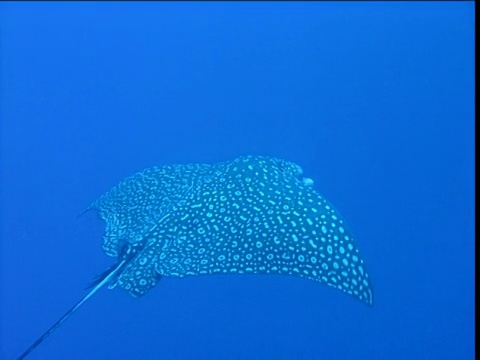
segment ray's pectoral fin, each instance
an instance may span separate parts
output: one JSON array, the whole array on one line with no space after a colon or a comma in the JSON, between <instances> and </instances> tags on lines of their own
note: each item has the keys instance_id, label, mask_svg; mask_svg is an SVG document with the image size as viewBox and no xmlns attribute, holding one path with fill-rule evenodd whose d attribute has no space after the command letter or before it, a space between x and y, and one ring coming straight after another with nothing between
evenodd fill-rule
<instances>
[{"instance_id":1,"label":"ray's pectoral fin","mask_svg":"<svg viewBox=\"0 0 480 360\"><path fill-rule=\"evenodd\" d=\"M121 275L118 280L118 284L123 288L127 290L132 296L136 297L140 297L144 295L160 281L162 277L156 270L155 272L155 267L152 265L140 267L136 264L131 264Z\"/></svg>"},{"instance_id":2,"label":"ray's pectoral fin","mask_svg":"<svg viewBox=\"0 0 480 360\"><path fill-rule=\"evenodd\" d=\"M154 241L150 243L147 242L148 236L144 240L147 244L126 266L119 276L116 282L123 288L127 290L133 297L140 297L145 294L159 282L162 276L155 268L155 264L158 254L162 250L158 248L162 245L158 242Z\"/></svg>"}]
</instances>

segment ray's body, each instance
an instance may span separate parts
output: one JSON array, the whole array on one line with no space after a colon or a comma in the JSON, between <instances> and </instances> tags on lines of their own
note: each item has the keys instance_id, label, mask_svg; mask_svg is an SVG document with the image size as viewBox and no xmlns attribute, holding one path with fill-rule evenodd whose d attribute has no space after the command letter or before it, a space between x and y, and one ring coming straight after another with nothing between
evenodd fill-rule
<instances>
[{"instance_id":1,"label":"ray's body","mask_svg":"<svg viewBox=\"0 0 480 360\"><path fill-rule=\"evenodd\" d=\"M251 273L295 275L324 283L349 294L369 305L373 305L373 293L369 277L362 258L342 218L329 202L313 189L313 180L302 177L303 171L298 165L281 159L259 156L243 156L227 162L212 165L201 164L152 167L127 178L101 197L86 210L97 210L100 218L106 222L103 248L107 254L118 258L117 263L100 277L91 291L21 355L21 360L43 341L104 284L118 285L136 297L144 295L164 276L179 277L212 274L234 274Z\"/></svg>"}]
</instances>

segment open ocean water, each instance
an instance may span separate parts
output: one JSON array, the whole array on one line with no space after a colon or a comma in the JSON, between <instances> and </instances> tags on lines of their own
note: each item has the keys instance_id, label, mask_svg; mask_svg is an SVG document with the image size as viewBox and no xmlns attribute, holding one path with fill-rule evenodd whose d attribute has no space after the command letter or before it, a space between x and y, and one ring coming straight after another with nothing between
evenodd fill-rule
<instances>
[{"instance_id":1,"label":"open ocean water","mask_svg":"<svg viewBox=\"0 0 480 360\"><path fill-rule=\"evenodd\" d=\"M163 279L148 294L136 300L121 288L101 290L29 356L33 359L470 359L474 358L474 2L208 2L36 3L4 2L0 4L1 208L0 359L15 359L71 306L83 296L90 280L116 261L101 250L104 225L92 211L77 219L77 215L107 190L132 173L154 165L224 162L246 154L275 156L296 162L315 183L315 189L335 205L352 231L371 276L375 296L373 308L323 284L291 276L271 275L221 275Z\"/></svg>"}]
</instances>

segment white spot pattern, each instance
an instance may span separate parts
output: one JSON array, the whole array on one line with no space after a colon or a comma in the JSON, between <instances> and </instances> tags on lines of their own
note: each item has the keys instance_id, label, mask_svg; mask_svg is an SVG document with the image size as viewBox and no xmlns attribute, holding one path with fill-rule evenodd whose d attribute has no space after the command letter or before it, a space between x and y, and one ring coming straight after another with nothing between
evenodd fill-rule
<instances>
[{"instance_id":1,"label":"white spot pattern","mask_svg":"<svg viewBox=\"0 0 480 360\"><path fill-rule=\"evenodd\" d=\"M103 247L109 256L118 256L124 243L141 245L140 255L133 258L118 279L118 283L135 296L142 295L155 285L160 276L185 276L221 273L262 273L292 274L321 282L350 294L368 304L373 304L373 293L364 263L342 218L312 186L312 181L303 181L301 167L290 162L270 157L244 156L231 161L214 165L178 165L151 168L127 178L91 206L107 224Z\"/></svg>"}]
</instances>

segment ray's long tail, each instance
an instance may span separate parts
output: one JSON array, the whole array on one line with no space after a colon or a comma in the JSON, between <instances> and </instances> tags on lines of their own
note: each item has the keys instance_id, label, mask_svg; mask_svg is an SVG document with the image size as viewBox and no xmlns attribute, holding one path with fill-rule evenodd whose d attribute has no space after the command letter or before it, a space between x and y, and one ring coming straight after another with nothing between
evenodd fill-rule
<instances>
[{"instance_id":1,"label":"ray's long tail","mask_svg":"<svg viewBox=\"0 0 480 360\"><path fill-rule=\"evenodd\" d=\"M107 275L100 281L76 304L70 309L56 322L41 336L27 349L18 357L18 360L22 360L26 357L37 347L45 340L64 322L78 309L91 297L101 288L113 278L120 272L121 272L130 259L126 258L117 263Z\"/></svg>"}]
</instances>

